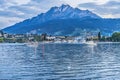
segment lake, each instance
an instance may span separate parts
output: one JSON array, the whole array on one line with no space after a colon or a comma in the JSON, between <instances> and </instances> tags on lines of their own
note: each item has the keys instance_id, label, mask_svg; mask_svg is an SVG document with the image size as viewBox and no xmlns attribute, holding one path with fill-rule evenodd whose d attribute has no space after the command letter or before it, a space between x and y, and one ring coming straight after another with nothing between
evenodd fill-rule
<instances>
[{"instance_id":1,"label":"lake","mask_svg":"<svg viewBox=\"0 0 120 80\"><path fill-rule=\"evenodd\" d=\"M39 46L35 49L34 47L30 47L24 44L2 43L1 45L0 43L0 80L120 80L120 44L118 43L114 43L98 44L97 46L93 46L82 44L39 44Z\"/></svg>"}]
</instances>

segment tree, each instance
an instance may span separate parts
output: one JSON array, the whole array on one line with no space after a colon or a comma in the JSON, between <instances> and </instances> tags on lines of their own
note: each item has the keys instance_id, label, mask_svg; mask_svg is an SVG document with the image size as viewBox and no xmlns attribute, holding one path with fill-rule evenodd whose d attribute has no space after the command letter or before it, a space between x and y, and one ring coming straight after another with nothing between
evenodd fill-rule
<instances>
[{"instance_id":1,"label":"tree","mask_svg":"<svg viewBox=\"0 0 120 80\"><path fill-rule=\"evenodd\" d=\"M1 34L3 38L4 34L2 30L0 30L0 34Z\"/></svg>"},{"instance_id":2,"label":"tree","mask_svg":"<svg viewBox=\"0 0 120 80\"><path fill-rule=\"evenodd\" d=\"M120 32L116 32L112 34L112 40L115 41L120 41Z\"/></svg>"},{"instance_id":3,"label":"tree","mask_svg":"<svg viewBox=\"0 0 120 80\"><path fill-rule=\"evenodd\" d=\"M4 42L4 39L2 38L0 38L0 43Z\"/></svg>"},{"instance_id":4,"label":"tree","mask_svg":"<svg viewBox=\"0 0 120 80\"><path fill-rule=\"evenodd\" d=\"M98 35L98 39L100 42L101 38L101 33L99 31Z\"/></svg>"},{"instance_id":5,"label":"tree","mask_svg":"<svg viewBox=\"0 0 120 80\"><path fill-rule=\"evenodd\" d=\"M41 39L42 41L46 40L47 34L45 33L41 35Z\"/></svg>"}]
</instances>

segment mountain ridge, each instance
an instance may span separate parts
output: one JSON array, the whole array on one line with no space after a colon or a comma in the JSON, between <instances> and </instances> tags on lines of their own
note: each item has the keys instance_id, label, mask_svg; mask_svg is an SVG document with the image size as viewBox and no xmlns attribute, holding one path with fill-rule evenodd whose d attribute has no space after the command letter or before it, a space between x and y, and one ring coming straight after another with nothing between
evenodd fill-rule
<instances>
[{"instance_id":1,"label":"mountain ridge","mask_svg":"<svg viewBox=\"0 0 120 80\"><path fill-rule=\"evenodd\" d=\"M107 18L106 21L101 17L95 14L88 10L81 10L77 8L72 8L72 7L68 5L64 5L64 4L59 7L53 7L45 13L42 13L37 16L34 17L30 19L25 20L22 22L16 24L12 26L8 27L2 30L5 32L15 34L19 34L32 33L32 31L36 31L36 34L46 32L44 33L48 33L52 35L56 35L56 33L60 33L61 32L60 36L61 35L67 35L71 34L69 33L70 29L72 34L74 32L77 27L78 29L78 27L82 29L82 28L84 24L84 29L86 28L87 30L87 27L91 27L91 31L92 30L92 26L96 27L96 29L101 27L97 27L100 25L104 25L106 25L102 27L105 28L107 28L108 24L110 27L109 23L107 24L103 24L106 23L108 20ZM119 25L118 21L119 19L114 20L110 19L109 20L110 20L114 22L115 22L113 27L117 27L115 25L116 21L118 26ZM42 30L43 27L41 26L48 26L46 27L45 27L43 31L38 31L41 30ZM73 25L78 25L73 29L72 25L73 26L75 26ZM67 31L69 34L65 34L64 33ZM98 19L98 22L102 22L100 23L102 24L98 23L97 22ZM63 30L64 28L66 31L64 31ZM102 32L102 29L98 29L101 30ZM62 31L64 32L63 33L63 34L62 34ZM82 22L85 23L83 24L82 23ZM72 20L74 19L75 21ZM54 27L49 27L52 26ZM57 32L54 31L56 30ZM86 21L84 22L82 21ZM97 24L98 24L99 24L98 26ZM72 26L70 26L71 24ZM95 24L96 26L94 26ZM96 23L95 21L96 20ZM64 21L66 22L63 22ZM73 22L75 23L72 23ZM54 25L51 25L52 24ZM59 26L60 25L62 26ZM48 30L49 29L51 30ZM111 31L112 33L112 30Z\"/></svg>"}]
</instances>

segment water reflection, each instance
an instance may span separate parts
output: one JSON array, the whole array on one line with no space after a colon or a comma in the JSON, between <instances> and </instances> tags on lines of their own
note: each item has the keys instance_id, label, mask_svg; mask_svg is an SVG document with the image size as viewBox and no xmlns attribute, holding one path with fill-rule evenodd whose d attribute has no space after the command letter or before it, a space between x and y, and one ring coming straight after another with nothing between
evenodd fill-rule
<instances>
[{"instance_id":1,"label":"water reflection","mask_svg":"<svg viewBox=\"0 0 120 80\"><path fill-rule=\"evenodd\" d=\"M120 79L119 74L120 76L120 48L119 50L120 44L99 44L96 46L90 46L82 44L39 44L37 48L36 49L36 53L35 50L33 47L29 47L23 44L0 44L0 79L6 80L4 79L13 80L45 80L49 79L54 80L63 80L67 79L68 80L73 79L77 80L81 79L88 80L113 80Z\"/></svg>"}]
</instances>

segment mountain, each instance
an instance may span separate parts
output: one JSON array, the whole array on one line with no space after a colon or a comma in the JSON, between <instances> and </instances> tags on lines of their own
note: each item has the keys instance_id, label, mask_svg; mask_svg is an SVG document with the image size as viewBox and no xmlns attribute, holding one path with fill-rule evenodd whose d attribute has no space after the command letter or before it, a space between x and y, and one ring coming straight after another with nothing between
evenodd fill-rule
<instances>
[{"instance_id":1,"label":"mountain","mask_svg":"<svg viewBox=\"0 0 120 80\"><path fill-rule=\"evenodd\" d=\"M74 8L68 5L63 5L59 7L53 7L45 13L42 13L39 15L30 19L25 20L22 22L16 24L12 26L8 27L2 30L5 32L14 34L18 34L33 33L39 34L43 33L47 33L51 35L80 35L81 32L86 29L86 30L90 31L94 31L99 30L105 32L103 31L107 31L109 33L113 32L115 30L119 30L120 20L120 19L104 19L88 10L81 10L77 8Z\"/></svg>"},{"instance_id":2,"label":"mountain","mask_svg":"<svg viewBox=\"0 0 120 80\"><path fill-rule=\"evenodd\" d=\"M45 23L39 26L40 28L41 26L40 30L37 26L35 30L32 31L35 31L37 33L43 33L47 32L48 34L61 35L70 35L75 36L82 35L85 29L88 33L89 32L96 33L96 35L99 31L102 32L103 35L108 35L116 31L120 31L120 19L96 19L90 18L92 19L64 19L64 20L62 19L52 20Z\"/></svg>"}]
</instances>

